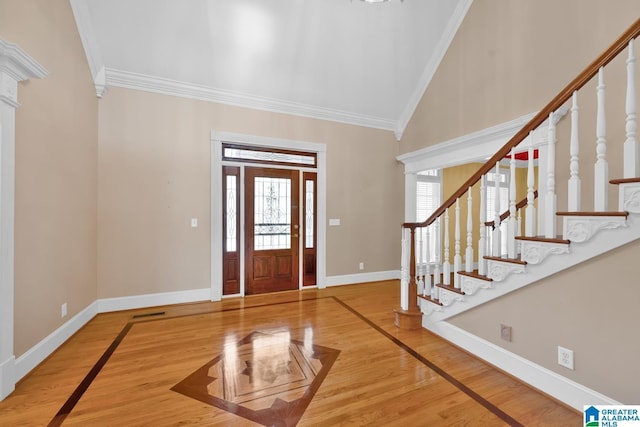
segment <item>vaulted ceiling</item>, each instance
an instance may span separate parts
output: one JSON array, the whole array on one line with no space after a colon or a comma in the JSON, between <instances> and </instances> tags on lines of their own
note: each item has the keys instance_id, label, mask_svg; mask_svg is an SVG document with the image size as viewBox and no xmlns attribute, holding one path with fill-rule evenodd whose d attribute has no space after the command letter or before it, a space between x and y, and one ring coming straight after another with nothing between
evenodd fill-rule
<instances>
[{"instance_id":1,"label":"vaulted ceiling","mask_svg":"<svg viewBox=\"0 0 640 427\"><path fill-rule=\"evenodd\" d=\"M399 138L462 20L472 0L394 0L378 3L369 3L358 0L70 0L99 97L109 86L119 86L348 123L394 131Z\"/></svg>"}]
</instances>

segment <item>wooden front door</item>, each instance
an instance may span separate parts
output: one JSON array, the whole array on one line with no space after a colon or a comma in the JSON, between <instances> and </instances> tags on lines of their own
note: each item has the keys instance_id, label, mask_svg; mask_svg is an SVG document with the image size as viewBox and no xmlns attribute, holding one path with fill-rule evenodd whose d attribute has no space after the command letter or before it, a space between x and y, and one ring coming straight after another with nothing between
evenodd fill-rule
<instances>
[{"instance_id":1,"label":"wooden front door","mask_svg":"<svg viewBox=\"0 0 640 427\"><path fill-rule=\"evenodd\" d=\"M245 247L245 293L249 295L277 291L299 289L299 237L300 233L298 204L299 198L299 171L291 170L248 167L245 170L245 228L246 232Z\"/></svg>"}]
</instances>

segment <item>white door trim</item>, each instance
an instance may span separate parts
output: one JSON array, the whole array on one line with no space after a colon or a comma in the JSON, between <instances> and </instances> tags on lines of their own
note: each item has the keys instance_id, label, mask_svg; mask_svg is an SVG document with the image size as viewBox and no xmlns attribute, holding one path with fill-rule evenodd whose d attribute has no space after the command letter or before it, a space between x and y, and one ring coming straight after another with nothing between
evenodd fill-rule
<instances>
[{"instance_id":1,"label":"white door trim","mask_svg":"<svg viewBox=\"0 0 640 427\"><path fill-rule=\"evenodd\" d=\"M222 204L222 143L224 142L273 148L312 152L317 154L317 186L318 190L317 201L318 206L317 219L317 288L326 288L326 145L317 143L224 132L212 130L211 135L211 252L211 301L219 301L222 297L222 212L220 208Z\"/></svg>"}]
</instances>

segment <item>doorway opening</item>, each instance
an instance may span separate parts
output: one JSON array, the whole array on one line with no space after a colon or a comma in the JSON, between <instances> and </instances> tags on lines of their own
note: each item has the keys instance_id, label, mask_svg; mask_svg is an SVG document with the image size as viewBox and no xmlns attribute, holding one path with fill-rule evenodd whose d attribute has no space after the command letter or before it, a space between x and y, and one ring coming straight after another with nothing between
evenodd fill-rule
<instances>
[{"instance_id":1,"label":"doorway opening","mask_svg":"<svg viewBox=\"0 0 640 427\"><path fill-rule=\"evenodd\" d=\"M318 187L317 158L315 153L222 143L222 166L221 170L222 198L221 214L222 230L222 296L248 295L288 290L302 289L306 286L318 286Z\"/></svg>"}]
</instances>

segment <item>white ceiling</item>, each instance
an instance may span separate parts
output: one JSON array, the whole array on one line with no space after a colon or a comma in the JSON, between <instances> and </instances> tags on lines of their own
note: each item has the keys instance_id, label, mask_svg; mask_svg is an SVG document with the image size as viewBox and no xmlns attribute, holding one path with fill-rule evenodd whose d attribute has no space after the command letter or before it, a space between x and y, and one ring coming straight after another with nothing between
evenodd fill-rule
<instances>
[{"instance_id":1,"label":"white ceiling","mask_svg":"<svg viewBox=\"0 0 640 427\"><path fill-rule=\"evenodd\" d=\"M464 16L472 0L397 0L373 4L354 0L70 0L99 96L110 86L126 87L361 125L395 131L399 138Z\"/></svg>"}]
</instances>

